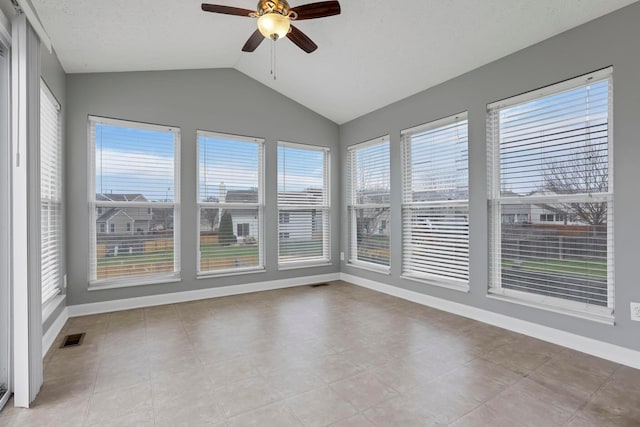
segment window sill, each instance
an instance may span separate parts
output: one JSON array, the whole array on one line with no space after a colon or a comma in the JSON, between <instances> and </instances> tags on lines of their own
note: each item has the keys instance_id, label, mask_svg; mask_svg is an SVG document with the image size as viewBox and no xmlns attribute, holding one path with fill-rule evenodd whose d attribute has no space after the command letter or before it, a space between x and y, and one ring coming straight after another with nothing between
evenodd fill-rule
<instances>
[{"instance_id":1,"label":"window sill","mask_svg":"<svg viewBox=\"0 0 640 427\"><path fill-rule=\"evenodd\" d=\"M349 261L351 262L347 262L347 266L355 268L373 272L386 275L390 275L390 267L386 266L382 266L373 264L354 261Z\"/></svg>"},{"instance_id":2,"label":"window sill","mask_svg":"<svg viewBox=\"0 0 640 427\"><path fill-rule=\"evenodd\" d=\"M615 325L615 319L611 309L606 308L598 309L593 307L590 311L585 309L587 305L580 303L575 303L554 298L544 297L540 298L536 295L530 295L521 293L516 291L512 292L505 290L490 290L487 296L488 298L538 309L579 318L613 326Z\"/></svg>"},{"instance_id":3,"label":"window sill","mask_svg":"<svg viewBox=\"0 0 640 427\"><path fill-rule=\"evenodd\" d=\"M223 270L219 272L204 272L198 273L197 278L198 280L215 278L231 276L236 276L248 274L252 274L263 273L267 270L263 267L257 267L255 268L246 269L240 270Z\"/></svg>"},{"instance_id":4,"label":"window sill","mask_svg":"<svg viewBox=\"0 0 640 427\"><path fill-rule=\"evenodd\" d=\"M58 294L58 295L52 298L46 303L42 306L42 323L44 324L49 321L52 314L57 310L59 306L65 302L66 296L62 294Z\"/></svg>"},{"instance_id":5,"label":"window sill","mask_svg":"<svg viewBox=\"0 0 640 427\"><path fill-rule=\"evenodd\" d=\"M307 268L320 267L331 266L334 264L330 261L323 260L321 261L315 261L303 262L305 261L288 264L282 264L278 265L278 271L294 270L296 269Z\"/></svg>"},{"instance_id":6,"label":"window sill","mask_svg":"<svg viewBox=\"0 0 640 427\"><path fill-rule=\"evenodd\" d=\"M418 282L428 284L428 285L440 287L457 291L465 293L469 293L470 291L469 285L467 281L457 281L451 280L451 281L423 276L417 276L404 274L399 277L404 279Z\"/></svg>"},{"instance_id":7,"label":"window sill","mask_svg":"<svg viewBox=\"0 0 640 427\"><path fill-rule=\"evenodd\" d=\"M182 277L178 276L158 276L146 278L144 280L132 281L131 279L125 280L99 281L89 282L88 291L99 291L103 290L151 285L171 283L180 282Z\"/></svg>"}]
</instances>

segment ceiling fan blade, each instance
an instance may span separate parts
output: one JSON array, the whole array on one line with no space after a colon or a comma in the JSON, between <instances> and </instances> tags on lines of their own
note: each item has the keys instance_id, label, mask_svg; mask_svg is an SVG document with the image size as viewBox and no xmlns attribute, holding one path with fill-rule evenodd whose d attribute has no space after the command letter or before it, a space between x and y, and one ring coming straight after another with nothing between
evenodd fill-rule
<instances>
[{"instance_id":1,"label":"ceiling fan blade","mask_svg":"<svg viewBox=\"0 0 640 427\"><path fill-rule=\"evenodd\" d=\"M203 11L218 13L237 16L243 16L250 17L250 14L256 13L252 10L233 7L227 6L217 5L202 3L201 7Z\"/></svg>"},{"instance_id":2,"label":"ceiling fan blade","mask_svg":"<svg viewBox=\"0 0 640 427\"><path fill-rule=\"evenodd\" d=\"M265 38L264 37L260 32L259 30L256 30L250 37L245 44L242 49L242 51L247 52L251 52L255 51L255 50Z\"/></svg>"},{"instance_id":3,"label":"ceiling fan blade","mask_svg":"<svg viewBox=\"0 0 640 427\"><path fill-rule=\"evenodd\" d=\"M319 18L337 15L341 13L340 5L338 1L323 1L299 6L289 9L298 15L296 20L302 20Z\"/></svg>"},{"instance_id":4,"label":"ceiling fan blade","mask_svg":"<svg viewBox=\"0 0 640 427\"><path fill-rule=\"evenodd\" d=\"M301 31L297 28L291 24L291 31L286 36L296 45L307 53L310 53L316 50L318 47L312 40Z\"/></svg>"}]
</instances>

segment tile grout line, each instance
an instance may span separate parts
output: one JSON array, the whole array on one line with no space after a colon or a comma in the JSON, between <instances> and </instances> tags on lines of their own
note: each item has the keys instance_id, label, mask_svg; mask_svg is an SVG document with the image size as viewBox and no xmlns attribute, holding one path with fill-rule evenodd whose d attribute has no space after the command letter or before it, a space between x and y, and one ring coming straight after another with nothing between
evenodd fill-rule
<instances>
[{"instance_id":1,"label":"tile grout line","mask_svg":"<svg viewBox=\"0 0 640 427\"><path fill-rule=\"evenodd\" d=\"M151 397L151 408L154 426L158 427L158 423L157 419L154 396L154 388L151 379L151 373L149 370L149 376L147 380L149 384L150 391ZM145 325L145 347L148 341L147 332L148 321L147 323L147 310L143 309L143 313Z\"/></svg>"},{"instance_id":2,"label":"tile grout line","mask_svg":"<svg viewBox=\"0 0 640 427\"><path fill-rule=\"evenodd\" d=\"M622 368L621 366L617 366L607 377L605 381L604 380L597 389L593 391L585 401L577 408L569 419L564 425L568 425L572 421L578 417L580 412L586 407L601 390L607 386L614 376L616 372Z\"/></svg>"}]
</instances>

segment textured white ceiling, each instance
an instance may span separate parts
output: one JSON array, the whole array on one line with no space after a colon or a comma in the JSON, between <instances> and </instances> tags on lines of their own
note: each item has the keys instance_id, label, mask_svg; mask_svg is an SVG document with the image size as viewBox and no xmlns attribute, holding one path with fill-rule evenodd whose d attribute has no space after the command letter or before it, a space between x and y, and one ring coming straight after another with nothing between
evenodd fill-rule
<instances>
[{"instance_id":1,"label":"textured white ceiling","mask_svg":"<svg viewBox=\"0 0 640 427\"><path fill-rule=\"evenodd\" d=\"M44 26L48 32L64 68L69 73L232 67L339 124L343 123L442 82L631 3L636 0L405 0L341 0L342 14L334 17L298 22L296 26L318 43L319 49L308 55L286 40L277 42L277 82L270 75L270 46L266 40L254 53L242 53L241 47L255 28L254 19L201 12L199 0L32 0ZM253 9L258 0L213 0L207 2ZM314 0L289 0L292 7Z\"/></svg>"}]
</instances>

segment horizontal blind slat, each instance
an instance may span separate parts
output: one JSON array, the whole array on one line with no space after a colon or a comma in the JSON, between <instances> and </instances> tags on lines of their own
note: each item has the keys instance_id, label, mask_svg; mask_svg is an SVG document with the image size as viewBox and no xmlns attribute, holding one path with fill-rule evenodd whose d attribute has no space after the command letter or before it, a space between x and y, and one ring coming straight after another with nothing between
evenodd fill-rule
<instances>
[{"instance_id":1,"label":"horizontal blind slat","mask_svg":"<svg viewBox=\"0 0 640 427\"><path fill-rule=\"evenodd\" d=\"M610 137L609 130L612 86L610 77L554 93L552 89L546 91L547 95L514 105L489 109L488 115L490 192L495 198L490 204L491 252L490 285L492 289L514 290L543 298L545 303L556 304L555 300L569 301L584 310L591 306L607 307L612 304L613 240L612 225ZM508 203L515 198L519 203Z\"/></svg>"},{"instance_id":2,"label":"horizontal blind slat","mask_svg":"<svg viewBox=\"0 0 640 427\"><path fill-rule=\"evenodd\" d=\"M95 168L92 233L93 237L91 259L91 282L126 280L132 284L151 278L174 277L180 268L180 255L178 245L179 188L177 188L179 169L179 130L163 126L94 117L90 117L90 132Z\"/></svg>"},{"instance_id":3,"label":"horizontal blind slat","mask_svg":"<svg viewBox=\"0 0 640 427\"><path fill-rule=\"evenodd\" d=\"M403 273L409 277L428 277L433 280L446 282L453 279L464 282L468 281L469 252L468 243L468 125L465 113L440 122L434 127L428 125L402 133L403 209L402 219L403 227Z\"/></svg>"},{"instance_id":4,"label":"horizontal blind slat","mask_svg":"<svg viewBox=\"0 0 640 427\"><path fill-rule=\"evenodd\" d=\"M390 232L390 145L388 136L376 141L369 141L350 148L349 156L349 196L352 205L349 212L349 262L359 262L388 267L390 262L389 244Z\"/></svg>"},{"instance_id":5,"label":"horizontal blind slat","mask_svg":"<svg viewBox=\"0 0 640 427\"><path fill-rule=\"evenodd\" d=\"M326 261L330 260L329 203L329 171L328 166L329 150L324 148L279 142L277 147L278 157L278 169L277 194L279 219L278 224L278 261L282 266L288 263Z\"/></svg>"}]
</instances>

